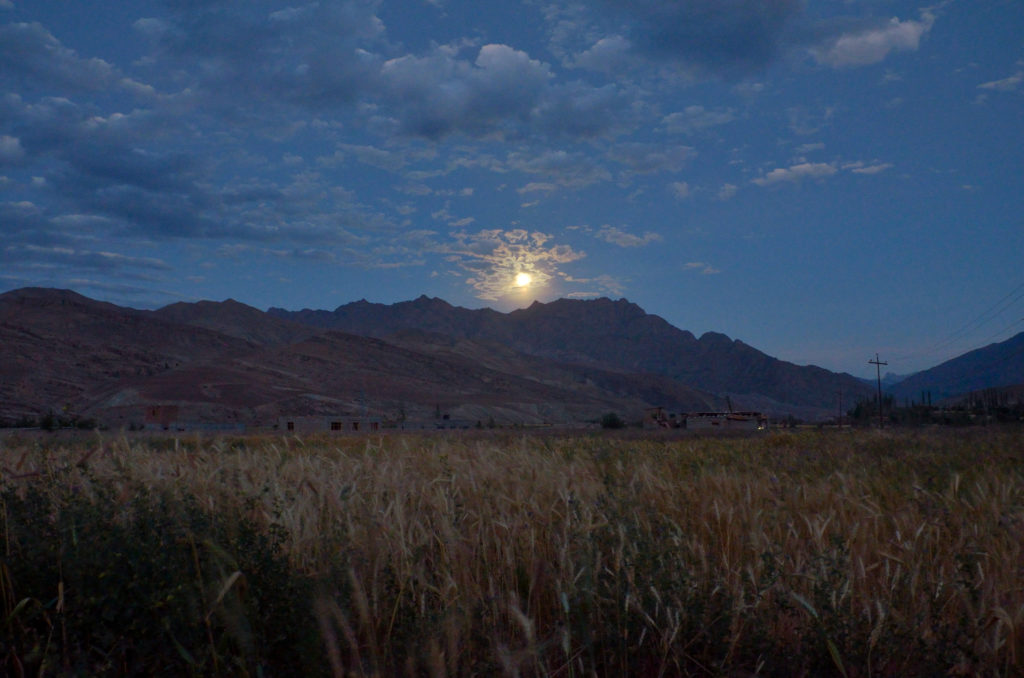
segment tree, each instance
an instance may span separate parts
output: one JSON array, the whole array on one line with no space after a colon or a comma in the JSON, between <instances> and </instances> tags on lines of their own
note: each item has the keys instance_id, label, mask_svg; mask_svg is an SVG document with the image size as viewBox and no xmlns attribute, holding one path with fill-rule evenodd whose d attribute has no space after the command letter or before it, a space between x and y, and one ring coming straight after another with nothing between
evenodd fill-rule
<instances>
[{"instance_id":1,"label":"tree","mask_svg":"<svg viewBox=\"0 0 1024 678\"><path fill-rule=\"evenodd\" d=\"M603 429L620 429L625 427L625 423L620 416L613 412L609 412L602 417L600 422Z\"/></svg>"}]
</instances>

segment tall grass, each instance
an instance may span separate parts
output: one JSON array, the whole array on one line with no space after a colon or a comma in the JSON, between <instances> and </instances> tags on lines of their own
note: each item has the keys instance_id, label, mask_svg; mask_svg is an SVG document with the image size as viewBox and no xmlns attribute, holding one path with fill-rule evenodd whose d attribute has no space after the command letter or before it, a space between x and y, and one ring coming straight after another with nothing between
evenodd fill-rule
<instances>
[{"instance_id":1,"label":"tall grass","mask_svg":"<svg viewBox=\"0 0 1024 678\"><path fill-rule=\"evenodd\" d=\"M151 439L99 438L59 445L46 440L6 441L1 455L0 607L8 640L0 640L5 669L9 672L140 674L158 670L197 675L431 675L590 676L595 675L800 676L1019 675L1024 672L1024 446L1019 429L915 433L808 433L725 439L647 439L494 435L346 438Z\"/></svg>"}]
</instances>

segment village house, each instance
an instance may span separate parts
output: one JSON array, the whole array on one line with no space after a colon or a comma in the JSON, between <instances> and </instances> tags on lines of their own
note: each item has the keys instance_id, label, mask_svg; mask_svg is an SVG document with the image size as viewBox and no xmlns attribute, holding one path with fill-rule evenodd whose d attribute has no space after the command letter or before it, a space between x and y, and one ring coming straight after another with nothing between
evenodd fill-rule
<instances>
[{"instance_id":1,"label":"village house","mask_svg":"<svg viewBox=\"0 0 1024 678\"><path fill-rule=\"evenodd\" d=\"M280 416L273 428L277 431L288 433L301 433L305 434L318 433L349 433L378 432L381 427L381 419L373 417L363 417L344 415L305 415L301 416Z\"/></svg>"}]
</instances>

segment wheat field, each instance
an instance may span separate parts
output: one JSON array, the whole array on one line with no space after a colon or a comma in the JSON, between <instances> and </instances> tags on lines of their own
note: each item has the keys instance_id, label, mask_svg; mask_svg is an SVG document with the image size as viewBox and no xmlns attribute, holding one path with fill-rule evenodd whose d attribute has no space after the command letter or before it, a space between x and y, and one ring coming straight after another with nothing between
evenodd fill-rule
<instances>
[{"instance_id":1,"label":"wheat field","mask_svg":"<svg viewBox=\"0 0 1024 678\"><path fill-rule=\"evenodd\" d=\"M0 439L0 613L4 620L0 657L7 675L642 676L1010 676L1024 672L1024 435L1017 428L897 431L812 431L726 438L492 433L350 437L147 438L100 434L68 440L50 437Z\"/></svg>"}]
</instances>

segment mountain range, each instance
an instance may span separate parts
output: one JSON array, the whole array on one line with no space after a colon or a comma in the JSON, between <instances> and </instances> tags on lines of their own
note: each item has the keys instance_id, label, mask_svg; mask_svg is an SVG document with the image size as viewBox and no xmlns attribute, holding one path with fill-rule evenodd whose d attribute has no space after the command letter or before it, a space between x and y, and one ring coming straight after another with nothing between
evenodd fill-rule
<instances>
[{"instance_id":1,"label":"mountain range","mask_svg":"<svg viewBox=\"0 0 1024 678\"><path fill-rule=\"evenodd\" d=\"M176 303L154 311L138 310L93 300L68 290L26 288L0 294L0 421L67 411L115 426L137 422L148 405L174 405L183 421L267 425L284 416L311 414L360 414L390 420L432 420L440 411L458 420L532 424L592 421L611 411L630 419L639 418L647 407L663 407L671 411L758 410L775 417L826 418L835 414L840 391L846 404L873 395L872 387L849 375L785 362L716 332L697 337L623 299L559 300L505 313L487 309L471 310L429 297L388 305L359 301L340 306L333 311L271 309L265 312L235 301Z\"/></svg>"},{"instance_id":2,"label":"mountain range","mask_svg":"<svg viewBox=\"0 0 1024 678\"><path fill-rule=\"evenodd\" d=\"M912 400L919 402L929 397L935 403L957 397L969 392L1024 384L1024 331L1002 342L992 344L969 352L929 369L910 376L885 389L899 401Z\"/></svg>"}]
</instances>

